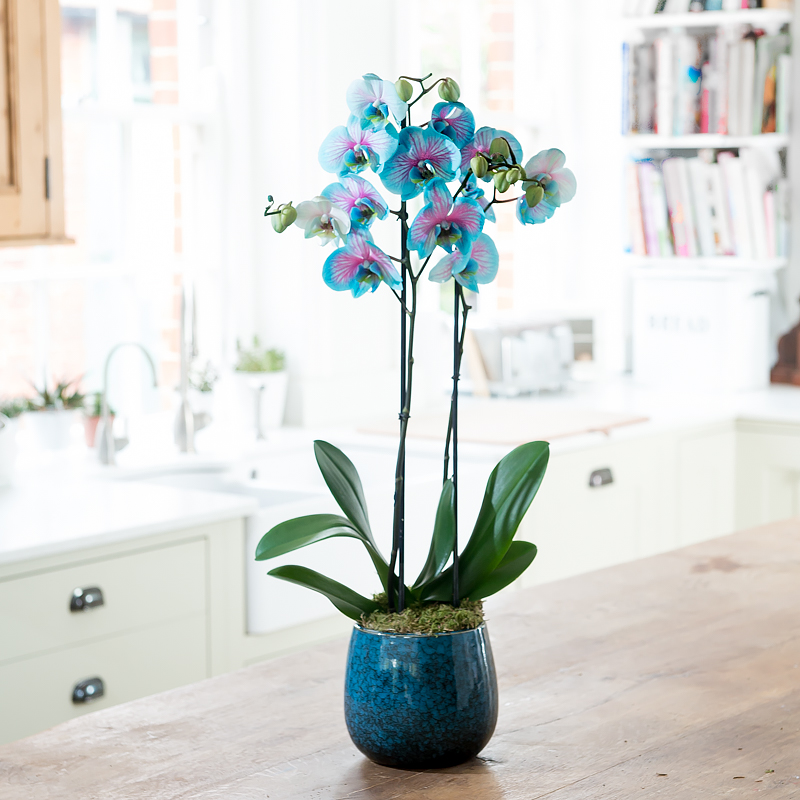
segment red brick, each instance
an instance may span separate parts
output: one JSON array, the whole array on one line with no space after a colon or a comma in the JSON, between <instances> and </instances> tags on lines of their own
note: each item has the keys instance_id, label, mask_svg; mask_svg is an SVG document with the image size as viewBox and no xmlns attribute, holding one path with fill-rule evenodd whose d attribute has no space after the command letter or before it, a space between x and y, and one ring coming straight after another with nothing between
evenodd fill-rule
<instances>
[{"instance_id":1,"label":"red brick","mask_svg":"<svg viewBox=\"0 0 800 800\"><path fill-rule=\"evenodd\" d=\"M163 11L176 10L177 6L177 0L152 0L152 11Z\"/></svg>"},{"instance_id":2,"label":"red brick","mask_svg":"<svg viewBox=\"0 0 800 800\"><path fill-rule=\"evenodd\" d=\"M497 306L498 310L513 310L513 297L511 296L500 295L497 299Z\"/></svg>"},{"instance_id":3,"label":"red brick","mask_svg":"<svg viewBox=\"0 0 800 800\"><path fill-rule=\"evenodd\" d=\"M149 23L149 29L150 43L151 47L177 47L177 21L166 19L151 19Z\"/></svg>"},{"instance_id":4,"label":"red brick","mask_svg":"<svg viewBox=\"0 0 800 800\"><path fill-rule=\"evenodd\" d=\"M497 33L513 33L514 15L510 12L493 12L490 17L490 31Z\"/></svg>"},{"instance_id":5,"label":"red brick","mask_svg":"<svg viewBox=\"0 0 800 800\"><path fill-rule=\"evenodd\" d=\"M488 88L490 92L503 91L513 92L514 82L514 74L512 69L490 69L488 76Z\"/></svg>"},{"instance_id":6,"label":"red brick","mask_svg":"<svg viewBox=\"0 0 800 800\"><path fill-rule=\"evenodd\" d=\"M177 90L155 90L153 101L156 104L171 104L176 105L179 99L179 95Z\"/></svg>"},{"instance_id":7,"label":"red brick","mask_svg":"<svg viewBox=\"0 0 800 800\"><path fill-rule=\"evenodd\" d=\"M498 271L497 280L497 286L501 289L513 289L514 285L514 274L512 269L506 268L502 268Z\"/></svg>"},{"instance_id":8,"label":"red brick","mask_svg":"<svg viewBox=\"0 0 800 800\"><path fill-rule=\"evenodd\" d=\"M509 62L513 60L514 53L513 40L496 40L491 42L488 47L488 60L490 65L496 62Z\"/></svg>"},{"instance_id":9,"label":"red brick","mask_svg":"<svg viewBox=\"0 0 800 800\"><path fill-rule=\"evenodd\" d=\"M151 78L153 82L170 82L174 83L178 81L178 60L177 55L168 54L170 55L157 55L151 56L150 62L151 68Z\"/></svg>"}]
</instances>

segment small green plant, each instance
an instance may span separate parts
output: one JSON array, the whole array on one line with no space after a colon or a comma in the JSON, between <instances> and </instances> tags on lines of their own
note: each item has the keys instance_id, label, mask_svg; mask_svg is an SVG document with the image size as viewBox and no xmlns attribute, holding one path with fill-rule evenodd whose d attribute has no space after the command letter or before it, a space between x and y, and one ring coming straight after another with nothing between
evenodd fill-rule
<instances>
[{"instance_id":1,"label":"small green plant","mask_svg":"<svg viewBox=\"0 0 800 800\"><path fill-rule=\"evenodd\" d=\"M38 396L32 400L28 401L28 410L32 411L55 410L69 410L82 408L85 401L85 395L76 387L83 376L73 379L59 381L51 392L45 383L41 388L31 383Z\"/></svg>"},{"instance_id":2,"label":"small green plant","mask_svg":"<svg viewBox=\"0 0 800 800\"><path fill-rule=\"evenodd\" d=\"M210 393L218 380L219 375L209 360L203 368L193 362L189 372L189 386L196 391L203 393Z\"/></svg>"},{"instance_id":3,"label":"small green plant","mask_svg":"<svg viewBox=\"0 0 800 800\"><path fill-rule=\"evenodd\" d=\"M102 416L102 392L93 392L90 401L85 402L84 409L88 416L93 417L98 417ZM109 414L112 416L116 415L114 410L109 404Z\"/></svg>"},{"instance_id":4,"label":"small green plant","mask_svg":"<svg viewBox=\"0 0 800 800\"><path fill-rule=\"evenodd\" d=\"M275 349L269 349L262 347L258 336L254 336L251 349L242 347L241 342L237 339L237 349L238 359L236 367L236 371L253 373L276 372L284 369L285 361L285 355L282 351Z\"/></svg>"},{"instance_id":5,"label":"small green plant","mask_svg":"<svg viewBox=\"0 0 800 800\"><path fill-rule=\"evenodd\" d=\"M2 414L8 418L14 418L19 416L26 411L30 410L30 401L26 398L12 398L6 400L0 401L0 414Z\"/></svg>"}]
</instances>

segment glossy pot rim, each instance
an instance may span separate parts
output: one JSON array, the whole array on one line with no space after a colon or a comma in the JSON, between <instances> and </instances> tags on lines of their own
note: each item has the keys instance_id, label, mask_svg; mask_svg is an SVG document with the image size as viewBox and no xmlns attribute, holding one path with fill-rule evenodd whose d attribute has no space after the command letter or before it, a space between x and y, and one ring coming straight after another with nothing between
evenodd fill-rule
<instances>
[{"instance_id":1,"label":"glossy pot rim","mask_svg":"<svg viewBox=\"0 0 800 800\"><path fill-rule=\"evenodd\" d=\"M365 628L357 623L352 627L354 631L386 637L390 637L408 639L426 639L467 634L485 631L486 625L485 621L475 628L464 629L456 631L449 631L438 633L400 633L388 631L381 631Z\"/></svg>"}]
</instances>

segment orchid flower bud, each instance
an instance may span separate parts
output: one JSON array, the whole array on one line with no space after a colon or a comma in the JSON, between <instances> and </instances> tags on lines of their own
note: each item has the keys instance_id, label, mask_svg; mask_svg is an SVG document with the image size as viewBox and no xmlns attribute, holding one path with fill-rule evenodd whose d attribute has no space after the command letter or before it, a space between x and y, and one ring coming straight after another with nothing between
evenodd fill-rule
<instances>
[{"instance_id":1,"label":"orchid flower bud","mask_svg":"<svg viewBox=\"0 0 800 800\"><path fill-rule=\"evenodd\" d=\"M274 229L277 233L282 233L290 226L284 222L281 214L272 214L271 217L271 222Z\"/></svg>"},{"instance_id":2,"label":"orchid flower bud","mask_svg":"<svg viewBox=\"0 0 800 800\"><path fill-rule=\"evenodd\" d=\"M490 147L490 153L494 155L499 155L505 158L510 157L510 149L507 141L502 137L497 137L492 140Z\"/></svg>"},{"instance_id":3,"label":"orchid flower bud","mask_svg":"<svg viewBox=\"0 0 800 800\"><path fill-rule=\"evenodd\" d=\"M451 78L446 78L439 84L438 91L440 98L446 102L458 102L460 95L460 89L456 81Z\"/></svg>"},{"instance_id":4,"label":"orchid flower bud","mask_svg":"<svg viewBox=\"0 0 800 800\"><path fill-rule=\"evenodd\" d=\"M297 211L290 202L281 209L280 218L287 227L294 223L297 217Z\"/></svg>"},{"instance_id":5,"label":"orchid flower bud","mask_svg":"<svg viewBox=\"0 0 800 800\"><path fill-rule=\"evenodd\" d=\"M533 208L541 202L544 196L544 190L539 184L535 184L528 187L525 194L526 199L526 203L529 208Z\"/></svg>"},{"instance_id":6,"label":"orchid flower bud","mask_svg":"<svg viewBox=\"0 0 800 800\"><path fill-rule=\"evenodd\" d=\"M473 174L478 178L482 178L487 174L488 168L488 163L485 157L479 154L478 154L471 159L470 164Z\"/></svg>"},{"instance_id":7,"label":"orchid flower bud","mask_svg":"<svg viewBox=\"0 0 800 800\"><path fill-rule=\"evenodd\" d=\"M494 184L497 190L501 194L508 190L510 184L509 183L505 172L499 172L494 175Z\"/></svg>"},{"instance_id":8,"label":"orchid flower bud","mask_svg":"<svg viewBox=\"0 0 800 800\"><path fill-rule=\"evenodd\" d=\"M400 99L404 102L408 102L411 98L413 94L413 88L410 82L401 78L395 82L395 88Z\"/></svg>"},{"instance_id":9,"label":"orchid flower bud","mask_svg":"<svg viewBox=\"0 0 800 800\"><path fill-rule=\"evenodd\" d=\"M512 185L518 181L521 176L520 171L517 167L513 167L506 172L506 178L509 184Z\"/></svg>"}]
</instances>

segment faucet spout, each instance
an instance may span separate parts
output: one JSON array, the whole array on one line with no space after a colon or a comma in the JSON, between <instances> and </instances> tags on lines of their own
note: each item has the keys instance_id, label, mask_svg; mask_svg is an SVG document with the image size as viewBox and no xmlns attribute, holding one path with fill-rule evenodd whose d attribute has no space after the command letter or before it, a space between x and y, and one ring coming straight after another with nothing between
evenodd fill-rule
<instances>
[{"instance_id":1,"label":"faucet spout","mask_svg":"<svg viewBox=\"0 0 800 800\"><path fill-rule=\"evenodd\" d=\"M112 347L106 358L103 373L103 387L101 400L102 422L102 435L100 439L99 454L101 462L107 465L116 465L116 450L121 449L119 441L114 438L113 429L109 408L108 397L110 364L113 356L118 350L124 347L134 347L140 349L151 369L153 380L153 387L157 386L157 372L154 360L144 346L137 342L122 342Z\"/></svg>"}]
</instances>

